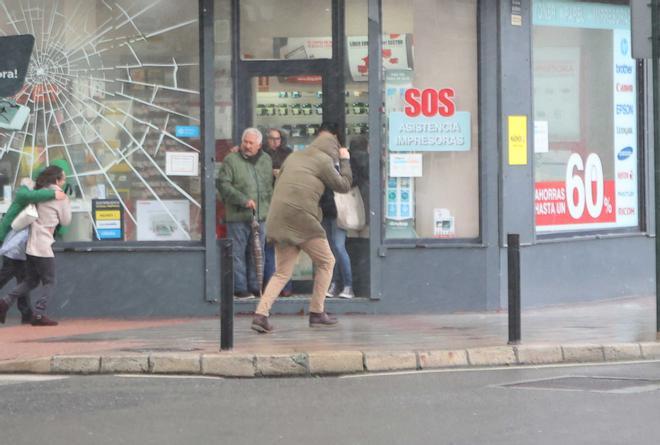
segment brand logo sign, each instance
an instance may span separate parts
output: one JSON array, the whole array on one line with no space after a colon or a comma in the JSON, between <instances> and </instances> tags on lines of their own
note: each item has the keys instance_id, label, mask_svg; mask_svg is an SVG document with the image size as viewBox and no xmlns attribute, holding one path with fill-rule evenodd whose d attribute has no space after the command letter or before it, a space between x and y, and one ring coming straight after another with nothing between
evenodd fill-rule
<instances>
[{"instance_id":1,"label":"brand logo sign","mask_svg":"<svg viewBox=\"0 0 660 445\"><path fill-rule=\"evenodd\" d=\"M632 93L633 91L633 86L632 84L628 84L616 83L616 92Z\"/></svg>"},{"instance_id":2,"label":"brand logo sign","mask_svg":"<svg viewBox=\"0 0 660 445\"><path fill-rule=\"evenodd\" d=\"M633 72L633 68L631 65L623 64L616 64L615 69L616 73L619 74L632 74Z\"/></svg>"},{"instance_id":3,"label":"brand logo sign","mask_svg":"<svg viewBox=\"0 0 660 445\"><path fill-rule=\"evenodd\" d=\"M620 43L620 50L622 54L623 55L627 55L629 50L629 44L627 39L625 38L623 38Z\"/></svg>"},{"instance_id":4,"label":"brand logo sign","mask_svg":"<svg viewBox=\"0 0 660 445\"><path fill-rule=\"evenodd\" d=\"M634 113L634 109L632 105L628 104L617 104L616 107L616 114L619 115L630 115Z\"/></svg>"},{"instance_id":5,"label":"brand logo sign","mask_svg":"<svg viewBox=\"0 0 660 445\"><path fill-rule=\"evenodd\" d=\"M618 154L617 153L617 158L621 161L622 161L630 157L633 153L634 152L633 147L629 146L627 146L620 150Z\"/></svg>"}]
</instances>

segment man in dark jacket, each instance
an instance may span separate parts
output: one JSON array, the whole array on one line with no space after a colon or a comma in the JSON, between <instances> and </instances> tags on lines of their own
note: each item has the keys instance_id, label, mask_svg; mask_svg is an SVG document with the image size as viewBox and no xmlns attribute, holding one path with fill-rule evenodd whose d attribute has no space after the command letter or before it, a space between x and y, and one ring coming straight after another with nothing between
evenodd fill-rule
<instances>
[{"instance_id":1,"label":"man in dark jacket","mask_svg":"<svg viewBox=\"0 0 660 445\"><path fill-rule=\"evenodd\" d=\"M286 145L287 141L283 131L276 128L271 128L267 130L267 136L264 151L270 155L273 163L273 177L274 183L282 166L287 157L292 153L292 149ZM267 242L265 247L264 276L264 287L265 287L275 271L275 250L272 242ZM289 281L285 287L281 290L280 296L287 297L293 294L291 281Z\"/></svg>"},{"instance_id":2,"label":"man in dark jacket","mask_svg":"<svg viewBox=\"0 0 660 445\"><path fill-rule=\"evenodd\" d=\"M238 298L254 298L254 294L260 294L261 284L257 280L255 260L250 247L252 243L251 221L255 215L259 224L260 239L262 252L264 248L264 221L268 212L273 188L272 175L272 162L270 156L261 150L262 136L258 129L248 128L243 133L239 151L226 156L220 169L217 184L218 191L225 205L225 219L227 223L228 236L233 242L234 284L234 295Z\"/></svg>"},{"instance_id":3,"label":"man in dark jacket","mask_svg":"<svg viewBox=\"0 0 660 445\"><path fill-rule=\"evenodd\" d=\"M271 332L273 328L269 320L270 309L280 292L291 276L298 256L301 250L309 255L315 267L314 287L310 308L309 325L312 327L333 325L337 323L336 318L328 316L324 310L325 295L330 283L335 260L327 240L325 231L321 224L321 210L319 206L319 200L326 186L335 191L342 193L350 191L352 177L350 166L350 157L348 149L340 147L335 124L324 124L320 129L318 137L304 150L292 153L287 159L282 168L276 185L266 224L267 238L275 243L276 261L276 271L267 286L255 313L252 323L252 329L261 333ZM335 168L335 164L339 164L339 171Z\"/></svg>"}]
</instances>

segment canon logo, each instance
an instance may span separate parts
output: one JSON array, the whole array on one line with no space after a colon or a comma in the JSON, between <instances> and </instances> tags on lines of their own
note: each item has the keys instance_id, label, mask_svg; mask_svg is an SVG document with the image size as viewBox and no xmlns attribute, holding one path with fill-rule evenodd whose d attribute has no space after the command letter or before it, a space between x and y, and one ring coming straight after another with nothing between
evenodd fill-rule
<instances>
[{"instance_id":1,"label":"canon logo","mask_svg":"<svg viewBox=\"0 0 660 445\"><path fill-rule=\"evenodd\" d=\"M633 85L631 84L623 84L617 83L616 86L616 91L619 92L624 92L628 93L629 92L633 92Z\"/></svg>"}]
</instances>

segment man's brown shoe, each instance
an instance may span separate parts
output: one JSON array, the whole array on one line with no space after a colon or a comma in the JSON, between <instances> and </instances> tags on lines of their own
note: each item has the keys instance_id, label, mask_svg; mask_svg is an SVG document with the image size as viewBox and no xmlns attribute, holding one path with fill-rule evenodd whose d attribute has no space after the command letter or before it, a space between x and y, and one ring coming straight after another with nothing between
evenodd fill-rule
<instances>
[{"instance_id":1,"label":"man's brown shoe","mask_svg":"<svg viewBox=\"0 0 660 445\"><path fill-rule=\"evenodd\" d=\"M54 326L59 325L57 321L51 319L45 315L36 315L32 317L31 325L34 326Z\"/></svg>"},{"instance_id":2,"label":"man's brown shoe","mask_svg":"<svg viewBox=\"0 0 660 445\"><path fill-rule=\"evenodd\" d=\"M8 311L9 307L9 306L4 300L0 299L0 323L5 323L6 319L6 315Z\"/></svg>"},{"instance_id":3,"label":"man's brown shoe","mask_svg":"<svg viewBox=\"0 0 660 445\"><path fill-rule=\"evenodd\" d=\"M269 333L273 331L273 325L269 322L269 317L259 314L255 314L252 321L251 329L256 331L260 333Z\"/></svg>"},{"instance_id":4,"label":"man's brown shoe","mask_svg":"<svg viewBox=\"0 0 660 445\"><path fill-rule=\"evenodd\" d=\"M320 313L310 312L309 319L309 327L318 327L333 326L337 324L338 322L337 318L330 316L325 312Z\"/></svg>"}]
</instances>

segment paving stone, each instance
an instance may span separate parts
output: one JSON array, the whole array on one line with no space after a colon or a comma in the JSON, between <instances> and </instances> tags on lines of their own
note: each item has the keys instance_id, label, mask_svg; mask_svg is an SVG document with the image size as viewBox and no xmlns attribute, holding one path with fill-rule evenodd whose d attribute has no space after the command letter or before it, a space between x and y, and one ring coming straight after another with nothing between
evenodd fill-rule
<instances>
[{"instance_id":1,"label":"paving stone","mask_svg":"<svg viewBox=\"0 0 660 445\"><path fill-rule=\"evenodd\" d=\"M606 361L634 360L638 360L642 358L640 345L635 343L622 343L620 344L614 344L604 345L603 348L604 356Z\"/></svg>"},{"instance_id":2,"label":"paving stone","mask_svg":"<svg viewBox=\"0 0 660 445\"><path fill-rule=\"evenodd\" d=\"M145 373L149 372L149 363L148 356L140 355L125 355L121 356L101 356L101 373Z\"/></svg>"},{"instance_id":3,"label":"paving stone","mask_svg":"<svg viewBox=\"0 0 660 445\"><path fill-rule=\"evenodd\" d=\"M306 375L308 372L307 360L306 355L301 353L290 355L286 354L266 355L256 355L256 375L261 376L295 376Z\"/></svg>"},{"instance_id":4,"label":"paving stone","mask_svg":"<svg viewBox=\"0 0 660 445\"><path fill-rule=\"evenodd\" d=\"M467 350L468 359L471 366L496 366L516 364L516 357L512 346L498 346L496 347L472 348Z\"/></svg>"},{"instance_id":5,"label":"paving stone","mask_svg":"<svg viewBox=\"0 0 660 445\"><path fill-rule=\"evenodd\" d=\"M467 354L465 350L440 350L436 351L428 351L418 352L418 356L421 369L441 368L467 366L468 365Z\"/></svg>"},{"instance_id":6,"label":"paving stone","mask_svg":"<svg viewBox=\"0 0 660 445\"><path fill-rule=\"evenodd\" d=\"M312 375L345 374L363 372L364 370L363 354L359 351L329 351L327 352L314 352L308 353L308 358L309 370Z\"/></svg>"},{"instance_id":7,"label":"paving stone","mask_svg":"<svg viewBox=\"0 0 660 445\"><path fill-rule=\"evenodd\" d=\"M91 374L100 372L100 356L54 356L52 359L51 372L56 373Z\"/></svg>"},{"instance_id":8,"label":"paving stone","mask_svg":"<svg viewBox=\"0 0 660 445\"><path fill-rule=\"evenodd\" d=\"M25 373L46 374L51 371L51 357L43 358L19 360L4 361L0 362L0 373Z\"/></svg>"},{"instance_id":9,"label":"paving stone","mask_svg":"<svg viewBox=\"0 0 660 445\"><path fill-rule=\"evenodd\" d=\"M202 374L209 375L213 375L229 377L254 377L256 372L254 355L244 354L221 353L219 354L203 354L201 360Z\"/></svg>"},{"instance_id":10,"label":"paving stone","mask_svg":"<svg viewBox=\"0 0 660 445\"><path fill-rule=\"evenodd\" d=\"M555 363L559 363L563 361L562 351L560 346L544 345L520 345L515 347L517 354L519 364L524 365Z\"/></svg>"},{"instance_id":11,"label":"paving stone","mask_svg":"<svg viewBox=\"0 0 660 445\"><path fill-rule=\"evenodd\" d=\"M603 348L599 345L587 344L579 345L581 344L573 344L571 345L563 345L562 348L565 362L598 362L604 360Z\"/></svg>"},{"instance_id":12,"label":"paving stone","mask_svg":"<svg viewBox=\"0 0 660 445\"><path fill-rule=\"evenodd\" d=\"M151 372L155 374L201 374L201 365L200 354L182 353L169 353L167 354L153 354L149 356L149 367Z\"/></svg>"},{"instance_id":13,"label":"paving stone","mask_svg":"<svg viewBox=\"0 0 660 445\"><path fill-rule=\"evenodd\" d=\"M641 342L640 345L642 352L643 358L648 359L660 359L660 342Z\"/></svg>"},{"instance_id":14,"label":"paving stone","mask_svg":"<svg viewBox=\"0 0 660 445\"><path fill-rule=\"evenodd\" d=\"M417 369L417 356L415 352L395 351L397 352L364 352L364 360L365 370L371 372L376 372L402 370L412 370Z\"/></svg>"}]
</instances>

